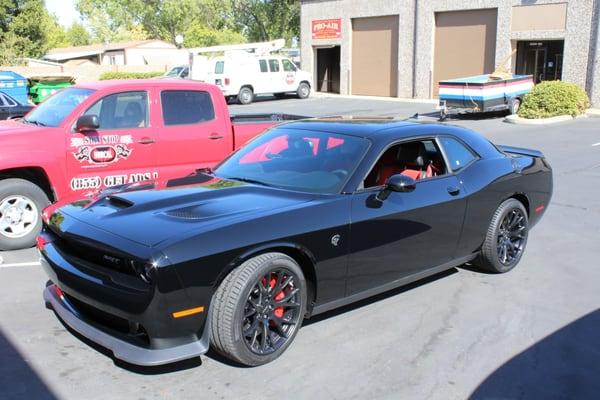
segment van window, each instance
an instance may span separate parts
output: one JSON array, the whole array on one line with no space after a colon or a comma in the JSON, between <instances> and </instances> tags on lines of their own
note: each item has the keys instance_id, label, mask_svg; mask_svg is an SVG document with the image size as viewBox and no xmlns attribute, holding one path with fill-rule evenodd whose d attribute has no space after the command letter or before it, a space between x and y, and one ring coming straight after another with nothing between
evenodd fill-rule
<instances>
[{"instance_id":1,"label":"van window","mask_svg":"<svg viewBox=\"0 0 600 400\"><path fill-rule=\"evenodd\" d=\"M217 61L215 64L214 74L223 74L224 70L224 61Z\"/></svg>"},{"instance_id":2,"label":"van window","mask_svg":"<svg viewBox=\"0 0 600 400\"><path fill-rule=\"evenodd\" d=\"M209 121L214 119L214 110L212 101L209 93L202 91L176 90L169 90L161 92L161 101L163 117L165 126L194 124L202 122Z\"/></svg>"},{"instance_id":3,"label":"van window","mask_svg":"<svg viewBox=\"0 0 600 400\"><path fill-rule=\"evenodd\" d=\"M259 60L260 67L260 71L264 73L269 71L268 70L267 61L263 59Z\"/></svg>"},{"instance_id":4,"label":"van window","mask_svg":"<svg viewBox=\"0 0 600 400\"><path fill-rule=\"evenodd\" d=\"M270 59L269 62L270 72L279 72L280 70L279 64L279 60L275 59Z\"/></svg>"},{"instance_id":5,"label":"van window","mask_svg":"<svg viewBox=\"0 0 600 400\"><path fill-rule=\"evenodd\" d=\"M296 68L292 62L286 59L282 59L283 70L287 72L295 72L296 70Z\"/></svg>"}]
</instances>

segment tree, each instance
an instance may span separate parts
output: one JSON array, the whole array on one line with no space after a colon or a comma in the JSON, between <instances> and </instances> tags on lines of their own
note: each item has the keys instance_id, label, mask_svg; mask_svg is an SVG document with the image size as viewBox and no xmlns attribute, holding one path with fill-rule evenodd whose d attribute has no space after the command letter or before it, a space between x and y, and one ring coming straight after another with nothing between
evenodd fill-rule
<instances>
[{"instance_id":1,"label":"tree","mask_svg":"<svg viewBox=\"0 0 600 400\"><path fill-rule=\"evenodd\" d=\"M206 27L200 24L193 24L185 31L184 38L184 46L189 48L196 47L202 47L213 46L223 44L233 44L246 42L246 38L240 33L227 29L219 30Z\"/></svg>"},{"instance_id":2,"label":"tree","mask_svg":"<svg viewBox=\"0 0 600 400\"><path fill-rule=\"evenodd\" d=\"M284 38L289 44L294 37L299 37L300 29L300 4L298 0L229 0L230 7L232 8L234 17L238 24L244 27L245 33L250 41L266 41L280 38Z\"/></svg>"},{"instance_id":3,"label":"tree","mask_svg":"<svg viewBox=\"0 0 600 400\"><path fill-rule=\"evenodd\" d=\"M77 22L73 22L66 32L66 36L67 40L71 46L82 46L91 44L91 39L90 35L83 25Z\"/></svg>"}]
</instances>

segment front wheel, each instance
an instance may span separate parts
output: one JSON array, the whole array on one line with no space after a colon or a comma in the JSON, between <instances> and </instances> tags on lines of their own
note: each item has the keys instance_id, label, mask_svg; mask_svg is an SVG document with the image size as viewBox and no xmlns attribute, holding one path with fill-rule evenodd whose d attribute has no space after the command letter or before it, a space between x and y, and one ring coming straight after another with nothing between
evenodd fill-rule
<instances>
[{"instance_id":1,"label":"front wheel","mask_svg":"<svg viewBox=\"0 0 600 400\"><path fill-rule=\"evenodd\" d=\"M306 307L307 292L305 279L299 265L290 257L281 253L266 253L250 259L232 271L224 280L215 293L213 298L211 324L211 342L214 349L228 358L243 365L256 366L267 363L279 357L292 342L302 323Z\"/></svg>"},{"instance_id":2,"label":"front wheel","mask_svg":"<svg viewBox=\"0 0 600 400\"><path fill-rule=\"evenodd\" d=\"M528 218L526 210L521 202L513 198L503 201L494 214L478 257L475 262L480 267L488 272L499 273L507 272L514 268L520 260L524 252L526 246L528 235Z\"/></svg>"},{"instance_id":3,"label":"front wheel","mask_svg":"<svg viewBox=\"0 0 600 400\"><path fill-rule=\"evenodd\" d=\"M50 204L50 202L44 191L36 185L26 180L20 179L5 179L0 181L0 250L15 250L34 246L36 237L41 230L42 225L41 216L41 211Z\"/></svg>"}]
</instances>

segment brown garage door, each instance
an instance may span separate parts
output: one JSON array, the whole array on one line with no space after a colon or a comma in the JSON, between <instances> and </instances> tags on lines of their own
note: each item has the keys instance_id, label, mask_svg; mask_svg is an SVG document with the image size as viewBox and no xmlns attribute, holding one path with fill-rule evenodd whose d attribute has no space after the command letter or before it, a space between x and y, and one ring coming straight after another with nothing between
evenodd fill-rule
<instances>
[{"instance_id":1,"label":"brown garage door","mask_svg":"<svg viewBox=\"0 0 600 400\"><path fill-rule=\"evenodd\" d=\"M442 80L489 73L493 72L494 66L497 19L497 9L486 9L484 10L476 10L449 12L440 12L435 14L435 42L433 84L433 94L437 97L438 89L437 83Z\"/></svg>"},{"instance_id":2,"label":"brown garage door","mask_svg":"<svg viewBox=\"0 0 600 400\"><path fill-rule=\"evenodd\" d=\"M383 17L359 18L352 20L352 27L353 31L352 38L352 94L379 96L396 96L397 92L398 37L398 29L399 23L398 16L387 16Z\"/></svg>"}]
</instances>

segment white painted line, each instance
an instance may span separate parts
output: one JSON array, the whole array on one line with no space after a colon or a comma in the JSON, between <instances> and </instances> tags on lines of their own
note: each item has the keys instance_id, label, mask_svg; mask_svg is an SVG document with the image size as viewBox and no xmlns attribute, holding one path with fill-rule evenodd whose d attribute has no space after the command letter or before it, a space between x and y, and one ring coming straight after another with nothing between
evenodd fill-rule
<instances>
[{"instance_id":1,"label":"white painted line","mask_svg":"<svg viewBox=\"0 0 600 400\"><path fill-rule=\"evenodd\" d=\"M0 264L0 268L18 267L35 266L39 266L41 265L40 262L26 262L22 263L14 263L4 264Z\"/></svg>"},{"instance_id":2,"label":"white painted line","mask_svg":"<svg viewBox=\"0 0 600 400\"><path fill-rule=\"evenodd\" d=\"M600 142L592 144L592 146L600 146Z\"/></svg>"}]
</instances>

